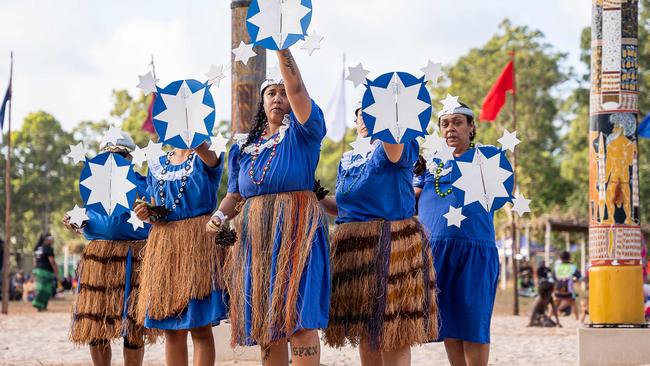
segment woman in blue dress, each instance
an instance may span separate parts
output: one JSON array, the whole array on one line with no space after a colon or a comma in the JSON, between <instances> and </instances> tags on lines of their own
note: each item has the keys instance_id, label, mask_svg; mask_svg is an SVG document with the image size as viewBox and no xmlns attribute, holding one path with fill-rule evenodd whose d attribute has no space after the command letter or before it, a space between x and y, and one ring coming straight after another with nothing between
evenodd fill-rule
<instances>
[{"instance_id":1,"label":"woman in blue dress","mask_svg":"<svg viewBox=\"0 0 650 366\"><path fill-rule=\"evenodd\" d=\"M206 233L204 225L217 206L217 192L223 169L223 156L217 156L205 142L194 149L175 149L158 159L149 161L148 191L156 206L164 206L167 210L167 215L154 221L144 254L141 281L141 289L138 310L138 321L143 323L145 327L164 331L166 364L183 366L188 364L187 335L191 334L194 347L194 365L213 365L215 361L215 352L212 327L227 317L227 301L222 271L226 251L215 244L214 237ZM139 218L144 220L156 216L156 212L143 203L134 209Z\"/></svg>"},{"instance_id":2,"label":"woman in blue dress","mask_svg":"<svg viewBox=\"0 0 650 366\"><path fill-rule=\"evenodd\" d=\"M337 215L337 226L332 237L332 296L329 325L325 332L325 343L335 347L343 347L346 342L359 347L361 365L410 365L410 348L414 345L425 343L437 337L437 311L435 295L435 277L429 244L423 228L415 217L415 194L412 185L413 178L412 167L418 157L419 146L416 140L401 144L393 144L377 141L372 142L368 151L351 151L344 154L339 166L336 189L336 198L328 197L322 201L329 214ZM366 139L368 132L363 120L361 109L356 110L357 134Z\"/></svg>"},{"instance_id":3,"label":"woman in blue dress","mask_svg":"<svg viewBox=\"0 0 650 366\"><path fill-rule=\"evenodd\" d=\"M461 206L452 192L451 172L454 161L450 160L445 163L436 158L429 158L426 162L427 167L424 174L413 179L418 201L418 217L429 232L437 277L438 301L440 316L440 332L438 340L444 341L450 365L487 365L489 355L490 323L495 298L499 265L492 214L485 211L479 204L464 206L462 213L465 217L460 228L456 226L448 226L447 220L443 215L449 211L450 206L457 207ZM458 157L474 148L473 141L475 134L474 114L466 105L462 104L452 111L441 111L438 122L442 136L450 147L455 148L454 156Z\"/></svg>"},{"instance_id":4,"label":"woman in blue dress","mask_svg":"<svg viewBox=\"0 0 650 366\"><path fill-rule=\"evenodd\" d=\"M135 231L128 221L131 216L129 212L113 216L103 215L93 210L87 210L88 219L79 227L70 223L70 217L66 215L63 222L69 230L83 234L86 239L90 241L85 247L77 271L79 282L77 295L74 302L70 339L75 344L89 345L91 357L94 365L109 365L111 361L111 340L123 338L124 365L142 365L145 338L148 343L155 341L155 332L146 330L135 322L135 317L140 280L139 275L141 261L140 255L149 233L150 225L146 224ZM124 133L116 143L103 143L99 151L118 154L129 160L136 145L128 134ZM137 196L147 197L147 187L146 178L136 173L137 187Z\"/></svg>"},{"instance_id":5,"label":"woman in blue dress","mask_svg":"<svg viewBox=\"0 0 650 366\"><path fill-rule=\"evenodd\" d=\"M317 329L327 327L330 292L329 247L323 212L313 191L315 171L319 160L321 142L326 133L322 111L309 96L297 66L289 50L277 51L281 73L284 80L268 80L262 85L260 102L252 131L246 135L238 135L229 153L229 175L228 194L213 217L206 225L207 232L216 233L227 218L234 218L238 240L231 249L228 265L228 284L233 344L248 345L259 344L262 348L264 365L288 365L287 341L291 344L292 365L319 365L320 347Z\"/></svg>"}]
</instances>

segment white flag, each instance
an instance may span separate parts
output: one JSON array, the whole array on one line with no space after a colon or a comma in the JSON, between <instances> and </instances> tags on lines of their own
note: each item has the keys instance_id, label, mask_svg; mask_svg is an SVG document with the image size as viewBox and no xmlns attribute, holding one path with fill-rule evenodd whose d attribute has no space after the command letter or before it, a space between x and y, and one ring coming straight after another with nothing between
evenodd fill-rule
<instances>
[{"instance_id":1,"label":"white flag","mask_svg":"<svg viewBox=\"0 0 650 366\"><path fill-rule=\"evenodd\" d=\"M326 136L335 142L339 142L344 138L346 129L346 118L348 114L346 103L344 71L343 71L338 84L329 102L325 111L325 118L327 129L327 134ZM351 116L352 111L350 111Z\"/></svg>"}]
</instances>

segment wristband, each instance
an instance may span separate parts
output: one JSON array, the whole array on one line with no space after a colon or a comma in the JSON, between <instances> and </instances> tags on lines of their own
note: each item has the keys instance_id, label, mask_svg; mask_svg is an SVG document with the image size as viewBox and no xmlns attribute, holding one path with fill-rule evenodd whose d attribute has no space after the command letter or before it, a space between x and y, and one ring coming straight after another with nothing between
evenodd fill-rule
<instances>
[{"instance_id":1,"label":"wristband","mask_svg":"<svg viewBox=\"0 0 650 366\"><path fill-rule=\"evenodd\" d=\"M224 223L227 219L228 218L222 211L218 210L211 216L219 218L222 223Z\"/></svg>"}]
</instances>

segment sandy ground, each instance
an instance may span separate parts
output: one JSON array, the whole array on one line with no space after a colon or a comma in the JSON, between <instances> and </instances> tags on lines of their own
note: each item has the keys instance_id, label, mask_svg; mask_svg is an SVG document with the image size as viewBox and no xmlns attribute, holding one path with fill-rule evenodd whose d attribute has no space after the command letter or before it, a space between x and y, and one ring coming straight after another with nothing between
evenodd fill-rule
<instances>
[{"instance_id":1,"label":"sandy ground","mask_svg":"<svg viewBox=\"0 0 650 366\"><path fill-rule=\"evenodd\" d=\"M38 313L26 304L11 303L10 315L0 315L0 365L91 365L87 347L77 348L68 342L67 335L70 319L69 311L70 303L69 299L52 301L49 312ZM577 322L572 318L562 318L564 328L526 328L527 320L524 316L518 317L500 314L498 310L492 321L492 345L490 359L490 365L568 365L575 364L577 359ZM448 365L442 344L430 344L412 349L413 365ZM358 353L355 349L347 348L340 350L323 347L321 364L330 366L349 365L359 365ZM164 344L157 344L148 347L145 354L145 365L164 365ZM118 342L113 348L113 365L122 365L122 346ZM241 363L233 363L239 365L252 365L257 363ZM222 363L219 365L234 365L231 363Z\"/></svg>"}]
</instances>

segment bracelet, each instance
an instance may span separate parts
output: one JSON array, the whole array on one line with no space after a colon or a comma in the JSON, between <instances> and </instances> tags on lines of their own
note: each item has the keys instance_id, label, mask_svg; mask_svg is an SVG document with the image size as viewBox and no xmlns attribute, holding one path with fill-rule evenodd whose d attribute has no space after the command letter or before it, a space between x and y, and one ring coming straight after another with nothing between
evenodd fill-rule
<instances>
[{"instance_id":1,"label":"bracelet","mask_svg":"<svg viewBox=\"0 0 650 366\"><path fill-rule=\"evenodd\" d=\"M218 210L211 216L219 218L222 223L226 221L228 217L222 211Z\"/></svg>"}]
</instances>

